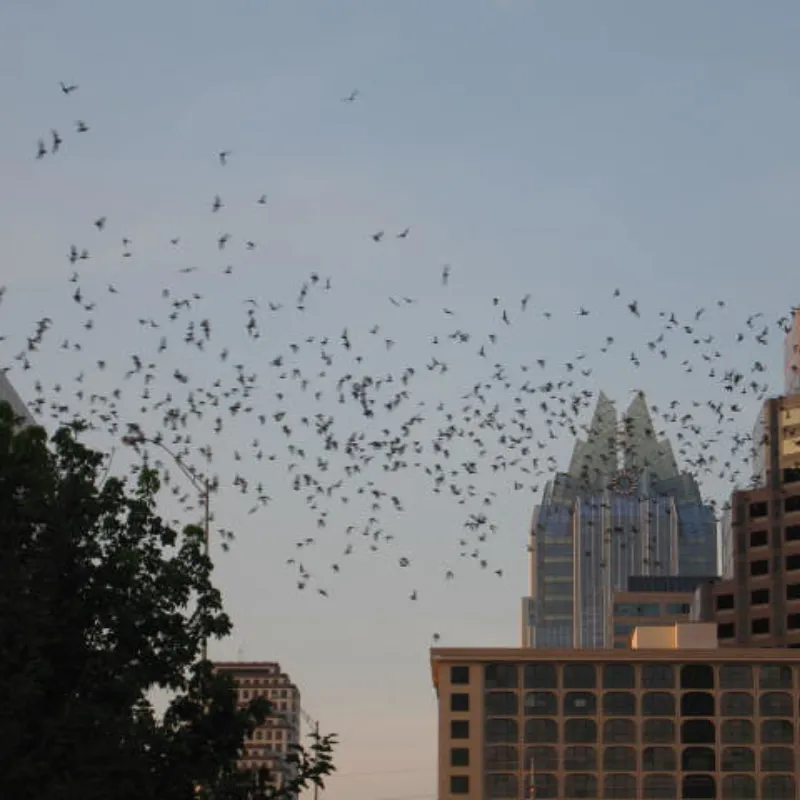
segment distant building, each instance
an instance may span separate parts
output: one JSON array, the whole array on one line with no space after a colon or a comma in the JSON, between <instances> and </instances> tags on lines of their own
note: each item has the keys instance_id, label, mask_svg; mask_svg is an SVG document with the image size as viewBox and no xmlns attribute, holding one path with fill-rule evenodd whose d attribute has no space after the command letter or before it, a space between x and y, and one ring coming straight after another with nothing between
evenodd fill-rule
<instances>
[{"instance_id":1,"label":"distant building","mask_svg":"<svg viewBox=\"0 0 800 800\"><path fill-rule=\"evenodd\" d=\"M800 394L800 309L794 309L791 318L791 325L786 337L784 347L784 370L785 386L784 391L786 395Z\"/></svg>"},{"instance_id":2,"label":"distant building","mask_svg":"<svg viewBox=\"0 0 800 800\"><path fill-rule=\"evenodd\" d=\"M638 393L619 422L613 403L601 392L586 440L576 441L568 472L559 474L546 485L541 504L535 508L530 535L531 595L523 600L522 641L525 646L596 648L613 646L613 592L626 591L629 577L637 575L717 575L717 526L713 509L703 503L698 485L690 474L679 472L669 441L657 436L644 395Z\"/></svg>"},{"instance_id":3,"label":"distant building","mask_svg":"<svg viewBox=\"0 0 800 800\"><path fill-rule=\"evenodd\" d=\"M274 785L279 786L292 769L286 759L290 752L290 745L299 744L301 717L300 692L276 662L216 662L213 668L231 676L235 682L239 703L244 704L257 697L263 697L272 704L273 712L245 743L245 749L238 765L243 770L258 770L265 768L269 771Z\"/></svg>"},{"instance_id":4,"label":"distant building","mask_svg":"<svg viewBox=\"0 0 800 800\"><path fill-rule=\"evenodd\" d=\"M0 369L0 403L5 402L9 403L16 415L22 419L24 424L33 426L36 422L32 414L20 397L4 372Z\"/></svg>"},{"instance_id":5,"label":"distant building","mask_svg":"<svg viewBox=\"0 0 800 800\"><path fill-rule=\"evenodd\" d=\"M635 629L630 650L471 648L436 648L431 651L432 677L438 700L438 800L573 800L577 798L632 800L697 799L796 800L798 787L797 734L800 663L787 649L718 648L713 624L693 623Z\"/></svg>"}]
</instances>

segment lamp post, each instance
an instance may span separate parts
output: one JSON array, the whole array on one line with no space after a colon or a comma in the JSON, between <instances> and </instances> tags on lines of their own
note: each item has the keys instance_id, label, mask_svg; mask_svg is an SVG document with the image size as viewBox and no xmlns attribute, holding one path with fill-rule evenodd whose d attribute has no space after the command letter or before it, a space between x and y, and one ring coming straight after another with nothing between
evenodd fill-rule
<instances>
[{"instance_id":1,"label":"lamp post","mask_svg":"<svg viewBox=\"0 0 800 800\"><path fill-rule=\"evenodd\" d=\"M210 506L211 483L207 477L200 479L187 468L182 459L162 442L162 441L144 436L141 432L137 432L122 437L122 444L134 447L139 444L148 443L158 447L168 454L199 494L203 505L204 517L203 524L204 540L204 554L208 559L210 547L210 525L211 521ZM207 640L204 636L202 644L202 659L207 661Z\"/></svg>"}]
</instances>

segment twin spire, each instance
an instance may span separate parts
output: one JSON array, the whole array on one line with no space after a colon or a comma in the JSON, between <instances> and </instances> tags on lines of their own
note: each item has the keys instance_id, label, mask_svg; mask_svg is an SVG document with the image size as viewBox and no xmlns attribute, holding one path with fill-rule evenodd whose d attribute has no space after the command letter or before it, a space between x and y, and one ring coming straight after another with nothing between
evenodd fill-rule
<instances>
[{"instance_id":1,"label":"twin spire","mask_svg":"<svg viewBox=\"0 0 800 800\"><path fill-rule=\"evenodd\" d=\"M672 448L667 439L658 439L644 393L639 391L623 414L619 418L613 401L601 390L586 440L577 439L574 448L568 472L570 476L586 484L592 490L601 491L607 486L609 478L621 469L636 474L648 470L657 481L677 477L679 472Z\"/></svg>"}]
</instances>

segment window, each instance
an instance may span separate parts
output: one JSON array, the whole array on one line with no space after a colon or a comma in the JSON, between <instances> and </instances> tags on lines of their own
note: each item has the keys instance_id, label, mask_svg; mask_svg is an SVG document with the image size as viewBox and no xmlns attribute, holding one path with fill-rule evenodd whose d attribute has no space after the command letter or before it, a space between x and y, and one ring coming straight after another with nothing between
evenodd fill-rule
<instances>
[{"instance_id":1,"label":"window","mask_svg":"<svg viewBox=\"0 0 800 800\"><path fill-rule=\"evenodd\" d=\"M795 630L800 629L800 613L796 613L787 615L787 630Z\"/></svg>"},{"instance_id":2,"label":"window","mask_svg":"<svg viewBox=\"0 0 800 800\"><path fill-rule=\"evenodd\" d=\"M451 720L451 730L450 739L465 739L469 738L469 720Z\"/></svg>"},{"instance_id":3,"label":"window","mask_svg":"<svg viewBox=\"0 0 800 800\"><path fill-rule=\"evenodd\" d=\"M714 697L711 693L705 692L685 692L681 698L681 716L696 716L709 717L715 715L715 706Z\"/></svg>"},{"instance_id":4,"label":"window","mask_svg":"<svg viewBox=\"0 0 800 800\"><path fill-rule=\"evenodd\" d=\"M751 576L761 576L769 574L769 563L766 559L762 560L751 561L749 569Z\"/></svg>"},{"instance_id":5,"label":"window","mask_svg":"<svg viewBox=\"0 0 800 800\"><path fill-rule=\"evenodd\" d=\"M636 740L636 732L635 723L631 720L613 719L605 721L603 729L603 739L604 743L634 743Z\"/></svg>"},{"instance_id":6,"label":"window","mask_svg":"<svg viewBox=\"0 0 800 800\"><path fill-rule=\"evenodd\" d=\"M676 761L675 750L671 747L648 747L643 750L643 769L646 771L660 771L671 772L676 770Z\"/></svg>"},{"instance_id":7,"label":"window","mask_svg":"<svg viewBox=\"0 0 800 800\"><path fill-rule=\"evenodd\" d=\"M465 712L469 711L469 695L464 693L455 693L451 695L451 701L450 708L452 712Z\"/></svg>"},{"instance_id":8,"label":"window","mask_svg":"<svg viewBox=\"0 0 800 800\"><path fill-rule=\"evenodd\" d=\"M758 796L757 792L755 779L751 776L747 775L730 775L723 778L723 797L726 800L751 800ZM764 797L771 797L773 796L765 793Z\"/></svg>"},{"instance_id":9,"label":"window","mask_svg":"<svg viewBox=\"0 0 800 800\"><path fill-rule=\"evenodd\" d=\"M723 749L722 758L722 771L727 772L751 772L755 771L755 756L753 750L747 747L727 747Z\"/></svg>"},{"instance_id":10,"label":"window","mask_svg":"<svg viewBox=\"0 0 800 800\"><path fill-rule=\"evenodd\" d=\"M765 546L768 544L768 535L766 530L755 530L750 533L750 548Z\"/></svg>"},{"instance_id":11,"label":"window","mask_svg":"<svg viewBox=\"0 0 800 800\"><path fill-rule=\"evenodd\" d=\"M491 743L514 742L518 741L518 726L516 720L504 718L491 718L486 721L486 742Z\"/></svg>"},{"instance_id":12,"label":"window","mask_svg":"<svg viewBox=\"0 0 800 800\"><path fill-rule=\"evenodd\" d=\"M618 603L614 605L614 615L621 617L632 617L636 618L645 617L660 617L660 608L658 603L643 603L639 604L633 603Z\"/></svg>"},{"instance_id":13,"label":"window","mask_svg":"<svg viewBox=\"0 0 800 800\"><path fill-rule=\"evenodd\" d=\"M682 689L713 689L715 684L714 668L706 664L687 664L682 667L680 671L680 685Z\"/></svg>"},{"instance_id":14,"label":"window","mask_svg":"<svg viewBox=\"0 0 800 800\"><path fill-rule=\"evenodd\" d=\"M714 750L710 747L687 747L682 751L681 758L681 767L684 772L712 772L716 771L716 758Z\"/></svg>"},{"instance_id":15,"label":"window","mask_svg":"<svg viewBox=\"0 0 800 800\"><path fill-rule=\"evenodd\" d=\"M685 615L690 613L691 607L689 603L667 603L665 606L666 615Z\"/></svg>"},{"instance_id":16,"label":"window","mask_svg":"<svg viewBox=\"0 0 800 800\"><path fill-rule=\"evenodd\" d=\"M786 498L784 502L784 506L785 512L790 513L800 511L800 496L792 496Z\"/></svg>"},{"instance_id":17,"label":"window","mask_svg":"<svg viewBox=\"0 0 800 800\"><path fill-rule=\"evenodd\" d=\"M797 796L796 789L796 785L793 777L786 775L773 775L762 778L762 796L771 800L794 800Z\"/></svg>"},{"instance_id":18,"label":"window","mask_svg":"<svg viewBox=\"0 0 800 800\"><path fill-rule=\"evenodd\" d=\"M636 779L635 775L627 774L609 774L604 777L604 796L607 798L613 798L616 800L634 800L638 797L636 789Z\"/></svg>"},{"instance_id":19,"label":"window","mask_svg":"<svg viewBox=\"0 0 800 800\"><path fill-rule=\"evenodd\" d=\"M759 673L759 687L762 689L793 689L793 682L792 667L787 665L775 664L761 665Z\"/></svg>"},{"instance_id":20,"label":"window","mask_svg":"<svg viewBox=\"0 0 800 800\"><path fill-rule=\"evenodd\" d=\"M563 706L563 713L568 716L575 716L592 715L596 713L596 695L590 692L567 692L564 697Z\"/></svg>"},{"instance_id":21,"label":"window","mask_svg":"<svg viewBox=\"0 0 800 800\"><path fill-rule=\"evenodd\" d=\"M658 664L645 664L642 669L642 687L648 689L670 689L674 687L674 671L672 665Z\"/></svg>"},{"instance_id":22,"label":"window","mask_svg":"<svg viewBox=\"0 0 800 800\"><path fill-rule=\"evenodd\" d=\"M770 603L770 594L769 589L764 588L762 589L757 589L751 592L751 605L762 605Z\"/></svg>"},{"instance_id":23,"label":"window","mask_svg":"<svg viewBox=\"0 0 800 800\"><path fill-rule=\"evenodd\" d=\"M787 467L782 470L782 483L795 483L800 481L800 468L794 467Z\"/></svg>"},{"instance_id":24,"label":"window","mask_svg":"<svg viewBox=\"0 0 800 800\"><path fill-rule=\"evenodd\" d=\"M651 719L643 721L643 741L646 743L672 743L675 738L675 727L672 720L664 719Z\"/></svg>"},{"instance_id":25,"label":"window","mask_svg":"<svg viewBox=\"0 0 800 800\"><path fill-rule=\"evenodd\" d=\"M558 710L557 697L554 692L542 691L526 693L524 703L524 712L526 716L549 716L556 715Z\"/></svg>"},{"instance_id":26,"label":"window","mask_svg":"<svg viewBox=\"0 0 800 800\"><path fill-rule=\"evenodd\" d=\"M718 639L732 639L735 635L735 625L732 621L727 623L718 623L717 628L717 633Z\"/></svg>"},{"instance_id":27,"label":"window","mask_svg":"<svg viewBox=\"0 0 800 800\"><path fill-rule=\"evenodd\" d=\"M781 692L769 692L761 695L759 699L759 709L761 716L792 717L793 713L791 695Z\"/></svg>"},{"instance_id":28,"label":"window","mask_svg":"<svg viewBox=\"0 0 800 800\"><path fill-rule=\"evenodd\" d=\"M603 752L603 769L607 771L614 771L618 770L627 771L636 771L636 752L633 747L617 746L612 747L606 747Z\"/></svg>"},{"instance_id":29,"label":"window","mask_svg":"<svg viewBox=\"0 0 800 800\"><path fill-rule=\"evenodd\" d=\"M596 687L596 672L594 664L569 664L564 667L564 688L571 689L591 689Z\"/></svg>"},{"instance_id":30,"label":"window","mask_svg":"<svg viewBox=\"0 0 800 800\"><path fill-rule=\"evenodd\" d=\"M460 795L469 794L469 777L467 776L452 775L450 778L450 793Z\"/></svg>"},{"instance_id":31,"label":"window","mask_svg":"<svg viewBox=\"0 0 800 800\"><path fill-rule=\"evenodd\" d=\"M517 716L519 712L518 707L518 702L519 696L513 692L487 692L485 696L485 704L486 714L490 716Z\"/></svg>"},{"instance_id":32,"label":"window","mask_svg":"<svg viewBox=\"0 0 800 800\"><path fill-rule=\"evenodd\" d=\"M606 664L603 669L603 686L606 688L612 688L631 689L635 688L635 672L633 666L629 664Z\"/></svg>"},{"instance_id":33,"label":"window","mask_svg":"<svg viewBox=\"0 0 800 800\"><path fill-rule=\"evenodd\" d=\"M761 723L761 739L763 743L793 743L794 739L794 730L792 724L784 719L768 719Z\"/></svg>"},{"instance_id":34,"label":"window","mask_svg":"<svg viewBox=\"0 0 800 800\"><path fill-rule=\"evenodd\" d=\"M553 689L557 688L557 672L555 664L526 664L524 667L524 684L525 688L536 688Z\"/></svg>"},{"instance_id":35,"label":"window","mask_svg":"<svg viewBox=\"0 0 800 800\"><path fill-rule=\"evenodd\" d=\"M746 665L727 664L720 667L720 686L724 689L737 689L735 688L749 689L753 688L753 671L751 667Z\"/></svg>"},{"instance_id":36,"label":"window","mask_svg":"<svg viewBox=\"0 0 800 800\"><path fill-rule=\"evenodd\" d=\"M785 527L785 541L793 541L800 540L800 525L790 525Z\"/></svg>"},{"instance_id":37,"label":"window","mask_svg":"<svg viewBox=\"0 0 800 800\"><path fill-rule=\"evenodd\" d=\"M530 786L530 778L533 777L533 785L535 789L535 797L539 800L555 800L559 797L557 776L550 774L537 772L532 776L525 774L525 783L527 791L526 797L531 795Z\"/></svg>"},{"instance_id":38,"label":"window","mask_svg":"<svg viewBox=\"0 0 800 800\"><path fill-rule=\"evenodd\" d=\"M800 569L800 554L793 554L786 557L786 569L790 571Z\"/></svg>"},{"instance_id":39,"label":"window","mask_svg":"<svg viewBox=\"0 0 800 800\"><path fill-rule=\"evenodd\" d=\"M749 693L729 691L722 694L721 709L722 716L729 717L749 717L753 715L754 707L754 702L753 695Z\"/></svg>"},{"instance_id":40,"label":"window","mask_svg":"<svg viewBox=\"0 0 800 800\"><path fill-rule=\"evenodd\" d=\"M469 684L469 666L452 666L450 670L450 684L461 685Z\"/></svg>"},{"instance_id":41,"label":"window","mask_svg":"<svg viewBox=\"0 0 800 800\"><path fill-rule=\"evenodd\" d=\"M597 724L594 720L584 719L570 719L565 722L564 735L565 742L572 743L593 743L597 741Z\"/></svg>"},{"instance_id":42,"label":"window","mask_svg":"<svg viewBox=\"0 0 800 800\"><path fill-rule=\"evenodd\" d=\"M786 587L786 594L787 600L796 600L800 599L800 584L788 584Z\"/></svg>"},{"instance_id":43,"label":"window","mask_svg":"<svg viewBox=\"0 0 800 800\"><path fill-rule=\"evenodd\" d=\"M765 772L792 772L794 768L793 749L785 747L764 747L761 752L761 770Z\"/></svg>"},{"instance_id":44,"label":"window","mask_svg":"<svg viewBox=\"0 0 800 800\"><path fill-rule=\"evenodd\" d=\"M594 770L597 768L597 763L596 748L587 746L567 746L564 751L564 768L569 771Z\"/></svg>"},{"instance_id":45,"label":"window","mask_svg":"<svg viewBox=\"0 0 800 800\"><path fill-rule=\"evenodd\" d=\"M500 663L496 664L488 664L485 668L485 686L487 689L510 688L517 688L518 682L518 670L516 664Z\"/></svg>"},{"instance_id":46,"label":"window","mask_svg":"<svg viewBox=\"0 0 800 800\"><path fill-rule=\"evenodd\" d=\"M485 768L489 771L515 771L519 768L518 749L516 746L504 745L497 745L493 746L488 746L485 751Z\"/></svg>"},{"instance_id":47,"label":"window","mask_svg":"<svg viewBox=\"0 0 800 800\"><path fill-rule=\"evenodd\" d=\"M677 789L675 779L672 775L645 775L643 783L643 798L646 800L675 800L677 793Z\"/></svg>"},{"instance_id":48,"label":"window","mask_svg":"<svg viewBox=\"0 0 800 800\"><path fill-rule=\"evenodd\" d=\"M735 719L737 720L727 720L722 723L722 744L750 744L754 742L754 726L752 722L748 720Z\"/></svg>"},{"instance_id":49,"label":"window","mask_svg":"<svg viewBox=\"0 0 800 800\"><path fill-rule=\"evenodd\" d=\"M465 767L469 766L469 748L451 748L451 754L450 765L456 767Z\"/></svg>"},{"instance_id":50,"label":"window","mask_svg":"<svg viewBox=\"0 0 800 800\"><path fill-rule=\"evenodd\" d=\"M603 713L607 716L635 716L636 712L636 699L634 694L627 692L606 692L603 696Z\"/></svg>"},{"instance_id":51,"label":"window","mask_svg":"<svg viewBox=\"0 0 800 800\"><path fill-rule=\"evenodd\" d=\"M486 797L491 798L518 798L519 794L517 777L515 774L503 773L496 773L494 774L488 773L485 778L485 783Z\"/></svg>"},{"instance_id":52,"label":"window","mask_svg":"<svg viewBox=\"0 0 800 800\"><path fill-rule=\"evenodd\" d=\"M684 744L714 744L716 739L715 732L715 726L710 720L695 719L686 721L681 724L681 742Z\"/></svg>"},{"instance_id":53,"label":"window","mask_svg":"<svg viewBox=\"0 0 800 800\"><path fill-rule=\"evenodd\" d=\"M553 719L535 718L526 720L525 725L525 741L536 743L556 743L558 740L558 733L557 724Z\"/></svg>"},{"instance_id":54,"label":"window","mask_svg":"<svg viewBox=\"0 0 800 800\"><path fill-rule=\"evenodd\" d=\"M566 776L565 785L565 796L573 800L580 800L585 799L595 800L598 795L596 776L589 774L572 774Z\"/></svg>"},{"instance_id":55,"label":"window","mask_svg":"<svg viewBox=\"0 0 800 800\"><path fill-rule=\"evenodd\" d=\"M731 594L725 594L723 595L718 595L716 598L716 606L717 610L730 610L734 608L734 596Z\"/></svg>"},{"instance_id":56,"label":"window","mask_svg":"<svg viewBox=\"0 0 800 800\"><path fill-rule=\"evenodd\" d=\"M646 716L675 716L675 703L673 695L665 692L648 692L643 695L642 702L642 713Z\"/></svg>"},{"instance_id":57,"label":"window","mask_svg":"<svg viewBox=\"0 0 800 800\"><path fill-rule=\"evenodd\" d=\"M764 500L759 502L754 502L749 504L749 517L752 519L767 517L768 513L768 503Z\"/></svg>"},{"instance_id":58,"label":"window","mask_svg":"<svg viewBox=\"0 0 800 800\"><path fill-rule=\"evenodd\" d=\"M759 618L751 621L751 631L753 635L759 635L768 634L770 629L770 622L768 618Z\"/></svg>"},{"instance_id":59,"label":"window","mask_svg":"<svg viewBox=\"0 0 800 800\"><path fill-rule=\"evenodd\" d=\"M558 757L556 748L549 746L537 746L527 748L525 755L524 768L529 771L532 764L534 769L537 773L540 769L549 770L554 770L558 768Z\"/></svg>"}]
</instances>

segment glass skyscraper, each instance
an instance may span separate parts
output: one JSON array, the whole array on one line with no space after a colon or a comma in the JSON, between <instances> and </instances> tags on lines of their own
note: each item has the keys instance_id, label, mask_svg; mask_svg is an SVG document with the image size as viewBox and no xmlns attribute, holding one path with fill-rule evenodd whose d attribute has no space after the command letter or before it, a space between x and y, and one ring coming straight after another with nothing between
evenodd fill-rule
<instances>
[{"instance_id":1,"label":"glass skyscraper","mask_svg":"<svg viewBox=\"0 0 800 800\"><path fill-rule=\"evenodd\" d=\"M577 440L568 472L559 474L546 485L541 504L535 509L531 529L531 595L523 600L523 642L525 646L594 648L612 646L607 640L613 592L626 589L631 575L714 575L718 574L716 521L713 509L702 503L699 487L691 474L679 472L669 441L657 439L644 395L638 394L619 422L612 402L601 392L586 441Z\"/></svg>"}]
</instances>

